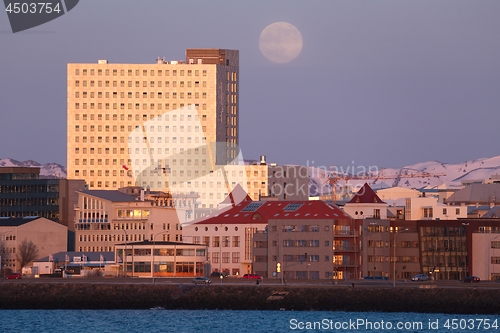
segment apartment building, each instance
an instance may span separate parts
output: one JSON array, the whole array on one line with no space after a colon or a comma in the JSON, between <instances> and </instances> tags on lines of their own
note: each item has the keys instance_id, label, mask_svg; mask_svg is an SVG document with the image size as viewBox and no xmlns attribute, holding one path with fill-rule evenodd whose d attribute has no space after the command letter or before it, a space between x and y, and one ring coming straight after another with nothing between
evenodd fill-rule
<instances>
[{"instance_id":1,"label":"apartment building","mask_svg":"<svg viewBox=\"0 0 500 333\"><path fill-rule=\"evenodd\" d=\"M20 263L20 246L24 241L31 242L35 245L38 251L37 259L61 251L66 251L67 247L67 227L59 223L43 217L30 217L14 218L16 217L6 218L2 217L0 220L0 262L4 270L18 272L21 270ZM28 268L31 264L24 266Z\"/></svg>"},{"instance_id":2,"label":"apartment building","mask_svg":"<svg viewBox=\"0 0 500 333\"><path fill-rule=\"evenodd\" d=\"M171 202L163 200L155 200L155 195L148 194L148 199L143 191L141 195L133 194L128 194L126 189L122 190L83 190L78 192L79 196L78 204L75 208L76 213L75 226L76 250L82 252L113 252L116 244L120 244L147 241L182 241L181 224L191 204L187 204L185 208L178 204L175 208Z\"/></svg>"},{"instance_id":3,"label":"apartment building","mask_svg":"<svg viewBox=\"0 0 500 333\"><path fill-rule=\"evenodd\" d=\"M270 164L268 168L268 195L270 198L274 198L278 200L309 200L309 175L307 166L293 165L282 165ZM264 158L264 165L265 163L265 156Z\"/></svg>"},{"instance_id":4,"label":"apartment building","mask_svg":"<svg viewBox=\"0 0 500 333\"><path fill-rule=\"evenodd\" d=\"M53 179L40 178L40 167L0 167L0 217L29 217L38 216L46 218L62 224L73 230L74 213L73 206L77 199L76 190L80 190L85 188L85 182L81 180Z\"/></svg>"},{"instance_id":5,"label":"apartment building","mask_svg":"<svg viewBox=\"0 0 500 333\"><path fill-rule=\"evenodd\" d=\"M268 227L263 231L257 231L254 236L254 271L262 276L283 281L293 279L357 279L360 275L360 263L361 257L359 244L360 240L360 220L354 220L334 205L328 204L322 201L270 201L262 206L259 210L268 222Z\"/></svg>"},{"instance_id":6,"label":"apartment building","mask_svg":"<svg viewBox=\"0 0 500 333\"><path fill-rule=\"evenodd\" d=\"M200 192L199 208L215 208L231 190L234 184L239 183L255 198L262 190L262 181L267 186L267 171L264 177L260 171L257 178L247 180L249 166L242 165L242 157L238 147L239 129L239 51L220 49L187 49L185 61L167 61L160 59L150 64L114 64L102 59L95 63L80 63L68 64L67 155L68 179L84 178L90 189L115 189L128 186L135 186L174 193Z\"/></svg>"}]
</instances>

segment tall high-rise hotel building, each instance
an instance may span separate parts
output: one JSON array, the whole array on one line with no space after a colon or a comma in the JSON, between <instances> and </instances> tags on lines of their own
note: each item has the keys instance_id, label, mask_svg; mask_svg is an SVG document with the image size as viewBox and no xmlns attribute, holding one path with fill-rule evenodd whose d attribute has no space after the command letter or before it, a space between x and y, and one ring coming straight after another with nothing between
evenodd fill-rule
<instances>
[{"instance_id":1,"label":"tall high-rise hotel building","mask_svg":"<svg viewBox=\"0 0 500 333\"><path fill-rule=\"evenodd\" d=\"M267 168L251 170L239 164L238 129L239 51L220 49L186 49L186 61L167 61L160 59L151 64L113 64L101 59L96 63L68 63L68 91L67 166L69 179L85 179L90 189L115 189L126 186L140 186L154 190L165 190L174 193L198 192L205 208L215 207L238 182L255 200L267 184Z\"/></svg>"}]
</instances>

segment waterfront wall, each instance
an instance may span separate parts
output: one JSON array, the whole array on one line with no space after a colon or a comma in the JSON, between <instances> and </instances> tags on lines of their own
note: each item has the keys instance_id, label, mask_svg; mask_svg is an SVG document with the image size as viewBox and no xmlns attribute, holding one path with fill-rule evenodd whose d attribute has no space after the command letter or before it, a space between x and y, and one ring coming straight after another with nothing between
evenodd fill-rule
<instances>
[{"instance_id":1,"label":"waterfront wall","mask_svg":"<svg viewBox=\"0 0 500 333\"><path fill-rule=\"evenodd\" d=\"M389 288L349 288L345 287L325 288L257 286L232 286L170 285L74 283L43 284L39 283L1 283L0 288L0 309L146 309L160 307L167 309L223 309L246 310L309 310L354 311L409 312L471 314L500 314L500 289L450 288L438 288L430 289L408 288L395 289Z\"/></svg>"}]
</instances>

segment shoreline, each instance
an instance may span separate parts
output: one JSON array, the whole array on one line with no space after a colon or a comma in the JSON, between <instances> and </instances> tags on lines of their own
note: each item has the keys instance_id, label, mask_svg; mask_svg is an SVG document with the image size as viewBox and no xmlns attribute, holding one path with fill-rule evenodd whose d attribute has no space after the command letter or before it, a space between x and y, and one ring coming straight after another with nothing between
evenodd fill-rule
<instances>
[{"instance_id":1,"label":"shoreline","mask_svg":"<svg viewBox=\"0 0 500 333\"><path fill-rule=\"evenodd\" d=\"M191 310L208 309L233 310L284 310L311 311L397 312L472 314L500 314L500 289L479 289L472 288L458 289L436 288L357 288L341 287L333 288L323 287L311 288L296 286L291 287L246 285L226 286L182 284L177 285L151 284L51 283L1 283L0 288L0 309L149 309L154 308Z\"/></svg>"}]
</instances>

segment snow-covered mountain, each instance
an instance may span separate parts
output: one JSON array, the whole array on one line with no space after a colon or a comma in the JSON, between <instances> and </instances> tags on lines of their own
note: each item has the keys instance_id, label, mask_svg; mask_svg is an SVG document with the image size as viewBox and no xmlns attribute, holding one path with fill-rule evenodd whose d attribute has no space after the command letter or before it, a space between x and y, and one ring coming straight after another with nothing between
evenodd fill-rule
<instances>
[{"instance_id":1,"label":"snow-covered mountain","mask_svg":"<svg viewBox=\"0 0 500 333\"><path fill-rule=\"evenodd\" d=\"M462 181L480 181L489 179L492 176L500 174L500 156L489 158L483 158L456 164L450 164L437 161L431 161L419 163L401 168L392 168L376 169L371 172L362 173L363 168L357 167L352 170L334 170L339 173L360 175L358 177L348 177L348 184L355 187L361 187L365 182L375 189L384 188L397 186L416 189L441 187L450 188L456 188L461 187ZM331 193L331 185L327 178L333 176L332 171L310 167L309 172L310 195L328 194ZM345 179L338 179L337 183L337 187L346 185Z\"/></svg>"},{"instance_id":2,"label":"snow-covered mountain","mask_svg":"<svg viewBox=\"0 0 500 333\"><path fill-rule=\"evenodd\" d=\"M380 169L372 168L371 172L361 167L356 167L349 169L337 168L335 175L340 176L341 174L358 175L358 177L348 177L348 184L355 187L361 187L365 182L375 189L397 186L417 189L438 187L456 188L461 186L462 181L483 180L488 179L492 176L500 174L500 156L478 159L456 164L451 164L434 161L423 162L401 168L388 168ZM44 178L66 178L67 172L65 167L56 163L41 164L30 159L22 162L8 158L0 159L0 167L18 166L27 167L33 166L40 167L40 176ZM311 196L331 193L331 185L327 178L334 175L332 171L309 166L309 187ZM338 188L346 184L345 179L339 179L337 183Z\"/></svg>"},{"instance_id":3,"label":"snow-covered mountain","mask_svg":"<svg viewBox=\"0 0 500 333\"><path fill-rule=\"evenodd\" d=\"M60 164L54 163L41 164L35 161L31 160L23 161L19 161L9 158L0 159L0 167L40 167L40 178L66 178L66 168Z\"/></svg>"}]
</instances>

